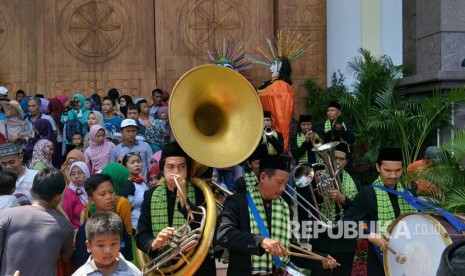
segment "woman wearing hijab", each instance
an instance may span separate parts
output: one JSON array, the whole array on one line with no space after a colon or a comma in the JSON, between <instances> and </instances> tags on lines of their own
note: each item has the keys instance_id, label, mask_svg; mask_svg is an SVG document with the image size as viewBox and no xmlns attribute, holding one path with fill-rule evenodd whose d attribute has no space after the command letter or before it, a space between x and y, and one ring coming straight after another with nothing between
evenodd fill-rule
<instances>
[{"instance_id":1,"label":"woman wearing hijab","mask_svg":"<svg viewBox=\"0 0 465 276\"><path fill-rule=\"evenodd\" d=\"M67 185L70 181L69 176L69 169L72 164L78 161L85 162L85 160L84 153L79 150L73 149L67 154L65 162L63 163L61 167L61 171L65 177L65 178Z\"/></svg>"},{"instance_id":2,"label":"woman wearing hijab","mask_svg":"<svg viewBox=\"0 0 465 276\"><path fill-rule=\"evenodd\" d=\"M66 104L68 101L68 97L64 95L57 95L55 98L62 104L63 108L65 108L67 104Z\"/></svg>"},{"instance_id":3,"label":"woman wearing hijab","mask_svg":"<svg viewBox=\"0 0 465 276\"><path fill-rule=\"evenodd\" d=\"M104 169L104 168L110 161L111 151L115 146L111 141L107 141L104 127L100 125L94 125L90 128L89 137L89 146L84 152L86 163L92 175Z\"/></svg>"},{"instance_id":4,"label":"woman wearing hijab","mask_svg":"<svg viewBox=\"0 0 465 276\"><path fill-rule=\"evenodd\" d=\"M87 119L89 130L90 130L92 126L97 125L103 126L104 125L103 118L104 120L103 115L101 112L92 110L94 111L90 111L89 115L88 116L88 121ZM86 150L88 148L89 144L89 131L84 137L84 150Z\"/></svg>"},{"instance_id":5,"label":"woman wearing hijab","mask_svg":"<svg viewBox=\"0 0 465 276\"><path fill-rule=\"evenodd\" d=\"M53 166L52 162L52 158L54 150L54 146L52 142L46 139L40 139L35 145L33 150L32 159L29 168L32 169L39 171L45 168L52 168Z\"/></svg>"},{"instance_id":6,"label":"woman wearing hijab","mask_svg":"<svg viewBox=\"0 0 465 276\"><path fill-rule=\"evenodd\" d=\"M61 117L61 122L66 126L67 123L73 120L77 120L81 124L82 130L82 135L85 135L88 131L88 124L87 119L90 112L86 107L86 102L85 97L81 94L75 94L72 99L76 101L76 105L72 107L68 107L64 112ZM71 145L71 141L66 140L67 145ZM66 127L65 128L66 133Z\"/></svg>"},{"instance_id":7,"label":"woman wearing hijab","mask_svg":"<svg viewBox=\"0 0 465 276\"><path fill-rule=\"evenodd\" d=\"M70 220L72 224L74 229L78 229L81 224L81 215L82 211L87 204L88 200L87 194L84 188L84 184L86 180L90 177L90 174L86 164L80 161L77 161L71 165L70 170L70 182L68 187L65 191L62 207L64 211Z\"/></svg>"},{"instance_id":8,"label":"woman wearing hijab","mask_svg":"<svg viewBox=\"0 0 465 276\"><path fill-rule=\"evenodd\" d=\"M0 133L4 135L7 141L11 143L21 144L25 147L31 132L27 123L24 119L24 114L22 109L17 101L13 101L7 102L2 100L0 103L5 111L6 119L0 122Z\"/></svg>"},{"instance_id":9,"label":"woman wearing hijab","mask_svg":"<svg viewBox=\"0 0 465 276\"><path fill-rule=\"evenodd\" d=\"M127 116L127 109L128 105L132 104L133 102L132 97L128 95L122 95L118 100L120 107L120 111L124 116L125 119Z\"/></svg>"},{"instance_id":10,"label":"woman wearing hijab","mask_svg":"<svg viewBox=\"0 0 465 276\"><path fill-rule=\"evenodd\" d=\"M60 133L61 133L63 129L63 125L60 120L62 113L63 115L64 110L64 106L57 98L53 98L49 100L48 107L49 114L54 120Z\"/></svg>"},{"instance_id":11,"label":"woman wearing hijab","mask_svg":"<svg viewBox=\"0 0 465 276\"><path fill-rule=\"evenodd\" d=\"M50 141L54 144L54 148L58 149L58 144L56 140L55 135L50 122L46 119L38 119L33 122L33 137L28 140L27 149L27 155L28 161L32 156L34 147L37 142L42 139L46 139ZM58 150L53 154L52 163L55 167L59 167L61 165L60 158L61 160Z\"/></svg>"}]
</instances>

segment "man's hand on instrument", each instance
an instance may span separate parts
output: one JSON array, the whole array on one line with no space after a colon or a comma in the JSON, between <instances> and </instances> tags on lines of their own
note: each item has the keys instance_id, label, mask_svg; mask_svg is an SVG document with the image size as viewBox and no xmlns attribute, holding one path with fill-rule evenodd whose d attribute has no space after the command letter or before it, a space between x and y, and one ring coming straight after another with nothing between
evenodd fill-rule
<instances>
[{"instance_id":1,"label":"man's hand on instrument","mask_svg":"<svg viewBox=\"0 0 465 276\"><path fill-rule=\"evenodd\" d=\"M326 258L326 260L322 261L323 267L323 269L328 269L332 270L338 266L340 266L340 265L332 256L328 255Z\"/></svg>"},{"instance_id":2,"label":"man's hand on instrument","mask_svg":"<svg viewBox=\"0 0 465 276\"><path fill-rule=\"evenodd\" d=\"M374 233L370 233L368 236L368 241L376 245L382 249L386 248L388 244L388 241L383 238L380 234Z\"/></svg>"},{"instance_id":3,"label":"man's hand on instrument","mask_svg":"<svg viewBox=\"0 0 465 276\"><path fill-rule=\"evenodd\" d=\"M341 204L344 204L346 199L345 197L339 190L335 189L330 191L329 195L331 199Z\"/></svg>"},{"instance_id":4,"label":"man's hand on instrument","mask_svg":"<svg viewBox=\"0 0 465 276\"><path fill-rule=\"evenodd\" d=\"M287 250L279 241L268 238L265 238L261 243L260 245L265 251L270 253L271 255L278 256L283 256L287 255Z\"/></svg>"},{"instance_id":5,"label":"man's hand on instrument","mask_svg":"<svg viewBox=\"0 0 465 276\"><path fill-rule=\"evenodd\" d=\"M158 233L158 234L156 238L152 243L151 246L151 250L154 251L158 249L164 245L169 238L173 233L175 229L176 228L171 227L167 227Z\"/></svg>"}]
</instances>

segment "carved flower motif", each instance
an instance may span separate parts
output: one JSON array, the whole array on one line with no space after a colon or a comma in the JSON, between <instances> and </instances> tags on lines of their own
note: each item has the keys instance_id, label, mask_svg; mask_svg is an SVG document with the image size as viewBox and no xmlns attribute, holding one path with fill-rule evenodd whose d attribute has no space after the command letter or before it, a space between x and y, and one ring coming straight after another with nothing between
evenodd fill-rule
<instances>
[{"instance_id":1,"label":"carved flower motif","mask_svg":"<svg viewBox=\"0 0 465 276\"><path fill-rule=\"evenodd\" d=\"M118 17L113 8L107 4L95 1L93 1L79 7L72 15L69 29L74 45L84 53L91 56L99 56L107 54L114 50L118 45L121 40L122 34L121 24L118 20Z\"/></svg>"}]
</instances>

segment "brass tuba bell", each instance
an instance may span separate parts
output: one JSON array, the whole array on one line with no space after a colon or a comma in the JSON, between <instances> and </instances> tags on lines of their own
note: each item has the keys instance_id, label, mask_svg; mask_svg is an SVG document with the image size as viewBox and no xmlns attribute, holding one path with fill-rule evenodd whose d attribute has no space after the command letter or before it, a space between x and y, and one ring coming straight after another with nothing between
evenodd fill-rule
<instances>
[{"instance_id":1,"label":"brass tuba bell","mask_svg":"<svg viewBox=\"0 0 465 276\"><path fill-rule=\"evenodd\" d=\"M181 147L196 161L207 166L221 168L232 166L241 163L252 153L262 137L263 125L263 112L260 100L253 86L239 73L228 68L210 64L197 67L187 72L176 84L170 98L169 118L173 133Z\"/></svg>"}]
</instances>

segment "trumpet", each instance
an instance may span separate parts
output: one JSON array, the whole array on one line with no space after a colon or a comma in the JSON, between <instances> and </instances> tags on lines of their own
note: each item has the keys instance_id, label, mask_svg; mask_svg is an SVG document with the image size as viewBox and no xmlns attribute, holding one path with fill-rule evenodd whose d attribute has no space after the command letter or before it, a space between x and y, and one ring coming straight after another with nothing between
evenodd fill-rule
<instances>
[{"instance_id":1,"label":"trumpet","mask_svg":"<svg viewBox=\"0 0 465 276\"><path fill-rule=\"evenodd\" d=\"M272 136L275 131L274 130L272 127L266 127L265 126L264 131L265 136Z\"/></svg>"},{"instance_id":2,"label":"trumpet","mask_svg":"<svg viewBox=\"0 0 465 276\"><path fill-rule=\"evenodd\" d=\"M307 129L305 134L307 138L308 137L309 137L314 148L321 146L323 143L321 138L316 133L311 130L309 130Z\"/></svg>"}]
</instances>

